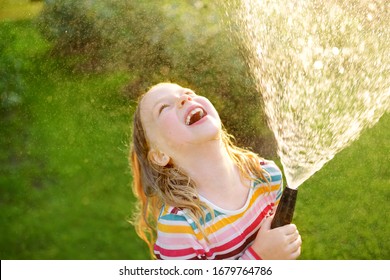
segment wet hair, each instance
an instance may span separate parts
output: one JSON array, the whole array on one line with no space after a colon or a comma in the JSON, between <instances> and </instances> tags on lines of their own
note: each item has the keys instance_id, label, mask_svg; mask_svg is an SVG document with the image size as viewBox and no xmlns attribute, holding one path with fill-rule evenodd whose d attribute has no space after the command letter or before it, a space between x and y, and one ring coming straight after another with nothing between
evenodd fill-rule
<instances>
[{"instance_id":1,"label":"wet hair","mask_svg":"<svg viewBox=\"0 0 390 280\"><path fill-rule=\"evenodd\" d=\"M135 111L133 120L132 145L130 151L130 164L133 175L133 192L137 199L136 210L132 222L138 235L147 243L152 257L154 257L153 248L156 239L157 225L157 220L163 205L168 205L182 210L194 221L206 240L207 240L207 234L201 225L205 218L205 209L211 210L210 213L214 213L206 203L200 201L195 182L178 166L171 164L164 166L156 165L148 156L150 148L143 125L141 121L140 111L140 104L141 98ZM221 138L226 148L229 155L239 168L241 177L249 180L258 179L268 182L269 179L266 172L261 167L260 162L261 158L257 155L249 150L240 148L233 144L233 137L228 134L226 130L222 127L221 134Z\"/></svg>"}]
</instances>

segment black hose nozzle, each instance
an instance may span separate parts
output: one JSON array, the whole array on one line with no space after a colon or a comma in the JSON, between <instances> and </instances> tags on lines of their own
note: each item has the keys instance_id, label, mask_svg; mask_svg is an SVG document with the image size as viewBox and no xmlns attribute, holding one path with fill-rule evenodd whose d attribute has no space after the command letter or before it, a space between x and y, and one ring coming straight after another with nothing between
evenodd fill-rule
<instances>
[{"instance_id":1,"label":"black hose nozzle","mask_svg":"<svg viewBox=\"0 0 390 280\"><path fill-rule=\"evenodd\" d=\"M283 192L271 225L272 230L274 228L283 226L291 223L293 217L297 195L298 190L289 188L287 185Z\"/></svg>"}]
</instances>

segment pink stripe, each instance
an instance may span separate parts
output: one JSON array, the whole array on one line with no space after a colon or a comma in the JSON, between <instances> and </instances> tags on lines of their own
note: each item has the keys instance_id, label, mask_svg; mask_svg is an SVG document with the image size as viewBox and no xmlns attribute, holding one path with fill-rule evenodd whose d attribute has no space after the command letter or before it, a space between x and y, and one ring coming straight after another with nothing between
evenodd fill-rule
<instances>
[{"instance_id":1,"label":"pink stripe","mask_svg":"<svg viewBox=\"0 0 390 280\"><path fill-rule=\"evenodd\" d=\"M262 260L262 258L256 253L252 247L250 247L249 246L248 251L254 258L254 259L258 260Z\"/></svg>"},{"instance_id":2,"label":"pink stripe","mask_svg":"<svg viewBox=\"0 0 390 280\"><path fill-rule=\"evenodd\" d=\"M257 232L256 230L250 237L245 240L245 244L244 242L242 245L231 251L229 251L223 254L216 255L214 259L218 260L219 259L227 259L236 258L241 255L242 255L242 253L248 246L248 245L252 243L256 236Z\"/></svg>"},{"instance_id":3,"label":"pink stripe","mask_svg":"<svg viewBox=\"0 0 390 280\"><path fill-rule=\"evenodd\" d=\"M259 225L266 215L272 208L269 204L261 213L253 223L243 231L243 233L230 241L222 245L217 247L211 248L210 253L216 253L228 250L228 249L232 248L246 239L249 234L255 230L258 225Z\"/></svg>"},{"instance_id":4,"label":"pink stripe","mask_svg":"<svg viewBox=\"0 0 390 280\"><path fill-rule=\"evenodd\" d=\"M162 245L165 247L171 247L169 246L174 245L178 246L182 245L187 247L189 245L197 247L195 246L199 246L198 241L196 238L196 236L187 234L184 236L180 234L164 233L159 233L157 243L155 244ZM193 244L188 244L191 243Z\"/></svg>"},{"instance_id":5,"label":"pink stripe","mask_svg":"<svg viewBox=\"0 0 390 280\"><path fill-rule=\"evenodd\" d=\"M261 222L263 218L273 206L273 204L269 205L266 205L266 206L259 215L257 212L260 207L257 206L259 205L254 205L254 207L242 218L237 222L232 224L225 224L230 227L229 228L229 229L219 233L220 232L215 232L213 237L218 240L228 240L235 236L237 232L237 229L250 228L252 228L258 226ZM254 217L257 217L252 221L248 219L250 218L256 216Z\"/></svg>"},{"instance_id":6,"label":"pink stripe","mask_svg":"<svg viewBox=\"0 0 390 280\"><path fill-rule=\"evenodd\" d=\"M234 223L229 223L229 218L223 218L222 220L226 219L226 223L225 226L229 226L227 230L223 227L218 230L212 234L211 239L218 243L218 240L224 240L229 239L237 233L237 228L244 228L248 227L252 223L251 218L256 217L255 221L258 220L258 211L264 207L262 211L263 212L271 206L272 209L273 203L264 203L263 198L259 196L253 204L251 208L245 213L243 217L242 217Z\"/></svg>"}]
</instances>

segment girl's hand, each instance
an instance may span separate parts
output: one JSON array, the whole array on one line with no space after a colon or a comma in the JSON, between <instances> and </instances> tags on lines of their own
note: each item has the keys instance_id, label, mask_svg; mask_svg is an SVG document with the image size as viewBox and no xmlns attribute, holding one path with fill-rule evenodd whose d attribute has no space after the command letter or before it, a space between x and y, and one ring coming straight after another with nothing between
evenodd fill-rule
<instances>
[{"instance_id":1,"label":"girl's hand","mask_svg":"<svg viewBox=\"0 0 390 280\"><path fill-rule=\"evenodd\" d=\"M297 228L294 224L290 224L277 228L271 229L271 224L273 217L273 216L267 218L264 223L260 229L252 246L253 250L263 259L267 260L278 259L297 259L301 253L301 248L302 240Z\"/></svg>"}]
</instances>

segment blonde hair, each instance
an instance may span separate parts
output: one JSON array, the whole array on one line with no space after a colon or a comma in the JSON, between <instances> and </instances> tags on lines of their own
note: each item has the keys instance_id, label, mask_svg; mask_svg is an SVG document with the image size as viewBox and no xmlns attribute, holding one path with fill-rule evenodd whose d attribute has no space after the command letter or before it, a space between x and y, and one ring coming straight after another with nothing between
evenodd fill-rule
<instances>
[{"instance_id":1,"label":"blonde hair","mask_svg":"<svg viewBox=\"0 0 390 280\"><path fill-rule=\"evenodd\" d=\"M188 216L194 221L207 241L207 235L201 225L201 221L205 221L205 209L211 210L208 205L200 200L196 189L196 185L194 181L178 167L171 164L164 166L160 166L149 160L148 154L150 149L140 115L140 105L137 106L133 121L133 141L130 153L130 162L133 175L133 192L137 199L137 205L134 217L132 222L139 237L145 241L149 248L151 256L154 257L153 247L156 239L157 226L157 222L159 214L163 205L173 206L185 211ZM260 157L251 151L237 147L233 143L233 137L223 128L221 131L221 138L226 148L229 155L239 168L241 177L251 180L255 178L269 182L265 172L261 167L259 163Z\"/></svg>"}]
</instances>

